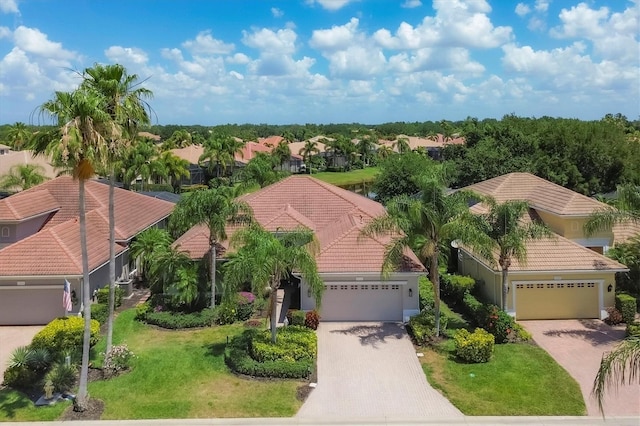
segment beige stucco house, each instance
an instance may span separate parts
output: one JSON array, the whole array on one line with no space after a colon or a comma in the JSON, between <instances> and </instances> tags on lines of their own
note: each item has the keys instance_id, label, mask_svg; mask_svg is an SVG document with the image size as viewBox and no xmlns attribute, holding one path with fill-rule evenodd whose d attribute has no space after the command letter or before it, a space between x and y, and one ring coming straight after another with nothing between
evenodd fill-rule
<instances>
[{"instance_id":1,"label":"beige stucco house","mask_svg":"<svg viewBox=\"0 0 640 426\"><path fill-rule=\"evenodd\" d=\"M320 245L320 251L316 258L319 272L325 286L322 302L321 315L323 321L402 321L419 312L417 277L425 274L425 269L413 252L408 251L402 268L384 280L380 274L388 238L368 238L360 236L362 228L373 218L385 214L383 205L357 194L304 175L293 176L253 193L239 197L252 207L256 219L265 229L275 232L281 232L299 227L305 227L314 231ZM192 228L174 243L194 259L201 259L208 251L208 230L201 225ZM300 308L304 310L314 309L315 302L305 282L301 280L298 295ZM224 242L222 246L227 247L228 242Z\"/></svg>"},{"instance_id":2,"label":"beige stucco house","mask_svg":"<svg viewBox=\"0 0 640 426\"><path fill-rule=\"evenodd\" d=\"M509 269L508 281L507 311L518 320L536 319L603 318L607 316L606 308L615 305L615 273L629 270L625 266L602 255L629 230L623 226L588 237L583 233L583 225L593 212L606 206L600 202L528 173L511 173L472 185L466 188L481 194L493 196L499 203L509 200L526 200L530 206L529 216L522 220L541 220L556 234L554 238L547 238L530 242L527 246L527 262L523 264L514 259ZM497 261L491 262L478 256L468 249L461 246L458 252L459 272L481 280L480 291L487 300L500 305L502 297L502 276ZM471 207L472 211L480 212L485 208L480 204Z\"/></svg>"}]
</instances>

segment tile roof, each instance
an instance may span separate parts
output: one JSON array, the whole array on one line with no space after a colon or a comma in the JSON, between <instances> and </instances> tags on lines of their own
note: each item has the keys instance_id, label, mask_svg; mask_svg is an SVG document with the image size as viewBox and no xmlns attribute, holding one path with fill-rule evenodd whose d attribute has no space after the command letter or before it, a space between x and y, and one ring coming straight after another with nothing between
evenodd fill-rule
<instances>
[{"instance_id":1,"label":"tile roof","mask_svg":"<svg viewBox=\"0 0 640 426\"><path fill-rule=\"evenodd\" d=\"M640 236L640 223L627 222L620 224L614 225L613 229L614 239L614 244L626 242L629 239L636 236Z\"/></svg>"},{"instance_id":2,"label":"tile roof","mask_svg":"<svg viewBox=\"0 0 640 426\"><path fill-rule=\"evenodd\" d=\"M262 144L251 141L245 143L240 152L235 154L234 160L245 164L255 157L258 152L270 153L273 148Z\"/></svg>"},{"instance_id":3,"label":"tile roof","mask_svg":"<svg viewBox=\"0 0 640 426\"><path fill-rule=\"evenodd\" d=\"M289 148L292 155L296 155L302 157L302 153L303 149L305 146L306 142L302 141L303 142L293 142L288 144ZM318 153L324 153L326 150L326 146L324 143L320 142L316 142L316 147L318 151Z\"/></svg>"},{"instance_id":4,"label":"tile roof","mask_svg":"<svg viewBox=\"0 0 640 426\"><path fill-rule=\"evenodd\" d=\"M16 243L8 246L0 251L0 276L35 276L58 275L82 275L79 222L76 218L39 232ZM89 262L89 269L94 270L109 261L108 221L94 211L87 214L87 235ZM123 245L116 244L116 255L127 249Z\"/></svg>"},{"instance_id":5,"label":"tile roof","mask_svg":"<svg viewBox=\"0 0 640 426\"><path fill-rule=\"evenodd\" d=\"M60 204L51 194L47 189L25 193L21 192L6 198L0 201L0 223L17 222L46 214L50 214L60 209Z\"/></svg>"},{"instance_id":6,"label":"tile roof","mask_svg":"<svg viewBox=\"0 0 640 426\"><path fill-rule=\"evenodd\" d=\"M554 238L548 238L527 242L527 261L523 265L513 258L509 271L544 272L567 271L616 271L629 270L626 266L604 256L561 236ZM496 252L495 265L491 267L486 260L479 260L487 266L497 271L501 270L498 264Z\"/></svg>"},{"instance_id":7,"label":"tile roof","mask_svg":"<svg viewBox=\"0 0 640 426\"><path fill-rule=\"evenodd\" d=\"M420 147L427 148L441 148L448 145L463 145L465 141L464 137L459 137L446 140L442 134L437 134L434 139L423 137L410 136L402 135L398 135L395 140L380 140L377 145L386 145L392 147L393 145L398 139L403 138L407 139L411 150L414 150Z\"/></svg>"},{"instance_id":8,"label":"tile roof","mask_svg":"<svg viewBox=\"0 0 640 426\"><path fill-rule=\"evenodd\" d=\"M553 183L529 173L516 172L507 174L468 186L464 189L472 190L482 194L493 196L497 202L503 202L509 200L527 200L532 208L550 212L557 215L580 216L588 216L594 211L607 206L593 199Z\"/></svg>"},{"instance_id":9,"label":"tile roof","mask_svg":"<svg viewBox=\"0 0 640 426\"><path fill-rule=\"evenodd\" d=\"M373 218L384 214L385 210L381 204L362 196L326 183L309 176L297 175L288 178L250 194L239 197L252 207L256 220L267 229L293 229L303 226L315 231L320 247L320 252L317 258L319 272L380 272L387 239L361 237L360 232L363 226ZM195 226L174 243L195 257L200 257L208 250L207 231ZM401 270L410 271L423 271L424 267L413 253L409 251L405 254L407 262ZM226 234L232 235L229 229Z\"/></svg>"},{"instance_id":10,"label":"tile roof","mask_svg":"<svg viewBox=\"0 0 640 426\"><path fill-rule=\"evenodd\" d=\"M181 159L187 160L191 164L199 164L199 160L200 156L204 153L204 149L202 145L193 144L183 148L176 148L169 151Z\"/></svg>"}]
</instances>

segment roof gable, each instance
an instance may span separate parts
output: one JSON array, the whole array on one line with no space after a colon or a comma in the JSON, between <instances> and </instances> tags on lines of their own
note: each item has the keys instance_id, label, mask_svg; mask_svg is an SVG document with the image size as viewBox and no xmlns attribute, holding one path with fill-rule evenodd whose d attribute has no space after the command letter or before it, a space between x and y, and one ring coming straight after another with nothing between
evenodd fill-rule
<instances>
[{"instance_id":1,"label":"roof gable","mask_svg":"<svg viewBox=\"0 0 640 426\"><path fill-rule=\"evenodd\" d=\"M25 193L24 191L4 199L0 200L0 222L8 222L21 221L51 213L60 209L60 204L51 194L47 189Z\"/></svg>"}]
</instances>

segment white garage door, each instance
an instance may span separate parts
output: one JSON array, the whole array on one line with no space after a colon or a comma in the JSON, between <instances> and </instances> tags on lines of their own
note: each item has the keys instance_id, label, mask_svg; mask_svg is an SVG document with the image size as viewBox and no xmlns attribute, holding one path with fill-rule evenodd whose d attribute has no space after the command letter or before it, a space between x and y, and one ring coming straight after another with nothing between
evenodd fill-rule
<instances>
[{"instance_id":1,"label":"white garage door","mask_svg":"<svg viewBox=\"0 0 640 426\"><path fill-rule=\"evenodd\" d=\"M0 325L42 325L46 324L55 318L64 315L64 310L62 304L62 286L37 286L36 288L24 287L0 287Z\"/></svg>"},{"instance_id":2,"label":"white garage door","mask_svg":"<svg viewBox=\"0 0 640 426\"><path fill-rule=\"evenodd\" d=\"M321 320L326 321L402 321L402 295L401 290L403 286L395 284L355 284L348 284L326 285L322 298Z\"/></svg>"}]
</instances>

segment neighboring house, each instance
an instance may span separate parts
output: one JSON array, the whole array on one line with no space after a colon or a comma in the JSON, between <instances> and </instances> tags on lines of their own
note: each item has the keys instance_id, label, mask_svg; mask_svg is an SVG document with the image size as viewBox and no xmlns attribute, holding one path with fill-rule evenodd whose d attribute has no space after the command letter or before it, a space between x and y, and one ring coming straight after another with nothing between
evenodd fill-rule
<instances>
[{"instance_id":1,"label":"neighboring house","mask_svg":"<svg viewBox=\"0 0 640 426\"><path fill-rule=\"evenodd\" d=\"M0 325L45 324L52 319L63 315L62 292L64 281L69 280L74 296L73 313L79 313L82 296L82 268L79 232L78 182L67 176L62 176L4 199L0 200ZM175 205L171 203L115 187L116 275L123 284L129 282L134 262L129 258L128 247L133 238L145 229L155 226L163 226ZM109 240L108 207L108 186L95 181L88 181L85 186L86 191L87 233L91 292L108 283Z\"/></svg>"},{"instance_id":2,"label":"neighboring house","mask_svg":"<svg viewBox=\"0 0 640 426\"><path fill-rule=\"evenodd\" d=\"M373 218L384 214L386 209L382 205L357 194L304 175L295 175L255 192L239 197L252 207L256 220L265 228L275 233L302 227L313 230L321 248L316 258L319 272L326 286L322 299L321 316L323 321L402 321L419 312L418 277L425 274L425 269L413 252L407 251L403 268L386 279L381 278L381 267L389 238L370 238L361 236L361 229ZM208 251L208 230L201 225L192 228L173 244L189 254L192 259L201 259ZM309 310L315 308L315 302L303 279L298 296L300 309ZM219 251L223 253L229 244L225 241Z\"/></svg>"},{"instance_id":3,"label":"neighboring house","mask_svg":"<svg viewBox=\"0 0 640 426\"><path fill-rule=\"evenodd\" d=\"M602 203L528 173L511 173L469 186L465 188L481 194L493 196L499 203L511 200L524 200L530 204L530 212L522 221L535 220L542 221L555 233L555 237L532 241L527 244L527 262L523 265L513 258L508 275L509 285L507 311L518 320L535 319L607 318L606 308L615 305L615 273L629 270L625 266L603 255L617 238L611 230L602 232L590 237L584 235L583 226L592 212L607 206ZM461 247L458 253L459 272L473 277L481 281L480 290L484 298L501 306L502 292L502 280L500 267L482 259L466 248ZM483 213L487 209L481 203L471 207L472 212Z\"/></svg>"},{"instance_id":4,"label":"neighboring house","mask_svg":"<svg viewBox=\"0 0 640 426\"><path fill-rule=\"evenodd\" d=\"M183 148L178 148L170 150L176 156L189 162L189 177L182 177L181 182L182 185L206 184L206 172L199 163L199 158L204 152L204 148L200 145L193 144Z\"/></svg>"},{"instance_id":5,"label":"neighboring house","mask_svg":"<svg viewBox=\"0 0 640 426\"><path fill-rule=\"evenodd\" d=\"M54 179L57 175L57 171L50 163L50 159L43 155L33 156L33 151L29 150L15 151L11 150L7 145L0 145L0 176L8 174L13 166L30 164L40 166L42 167L42 174L48 179Z\"/></svg>"},{"instance_id":6,"label":"neighboring house","mask_svg":"<svg viewBox=\"0 0 640 426\"><path fill-rule=\"evenodd\" d=\"M437 134L433 138L398 135L395 140L391 141L383 140L379 141L378 145L380 146L385 145L393 148L397 153L397 149L395 146L396 141L401 138L405 138L408 142L411 150L415 150L420 148L425 149L430 157L435 160L440 160L442 157L442 149L448 145L464 145L465 139L461 137L446 138L441 134Z\"/></svg>"}]
</instances>

